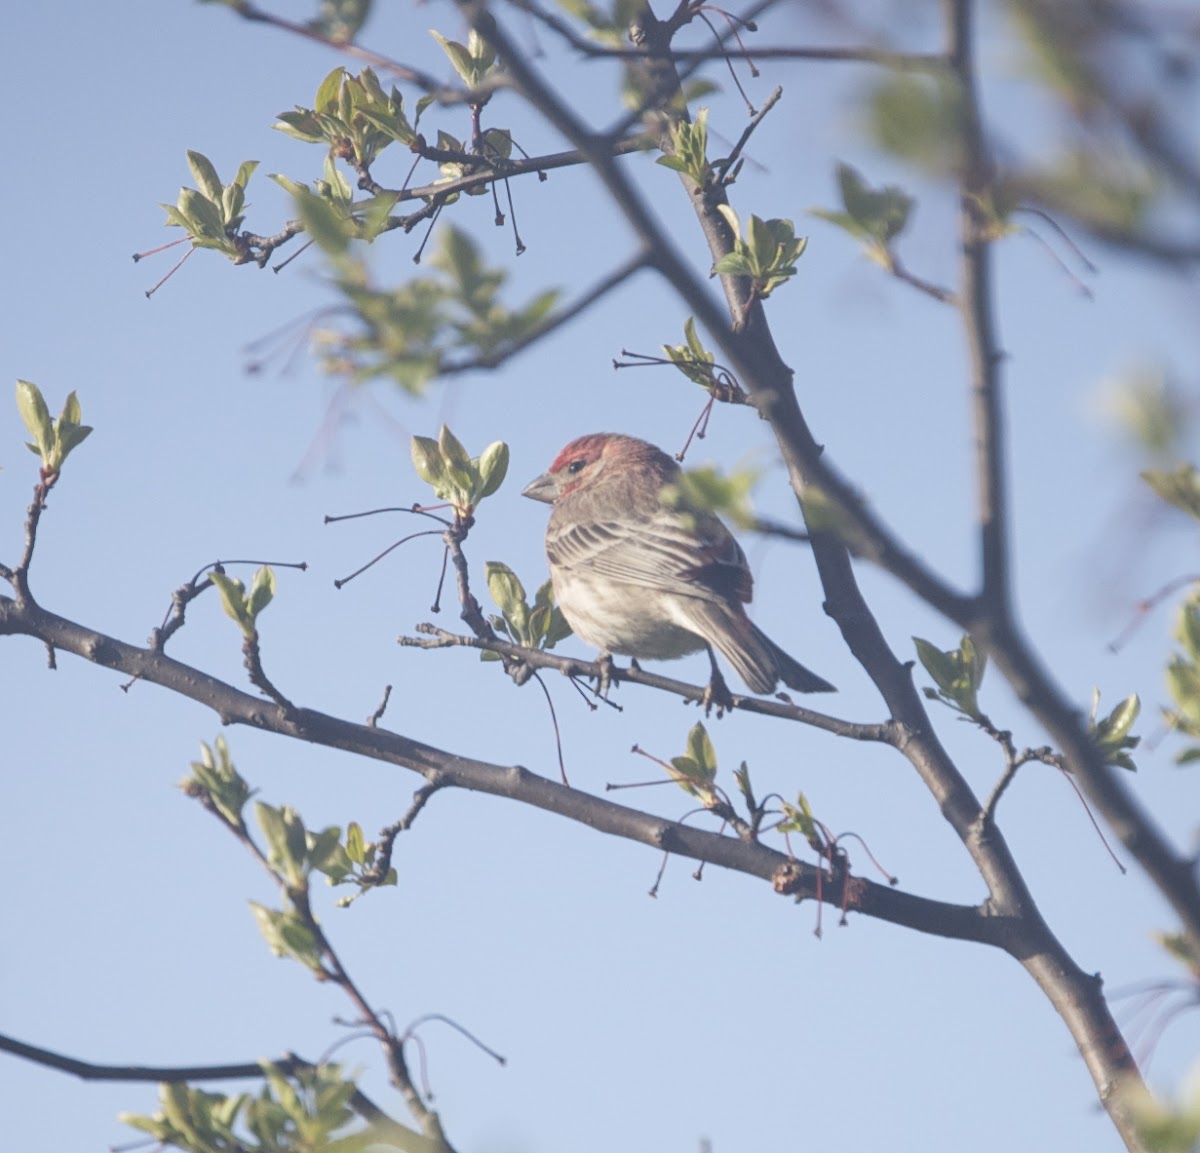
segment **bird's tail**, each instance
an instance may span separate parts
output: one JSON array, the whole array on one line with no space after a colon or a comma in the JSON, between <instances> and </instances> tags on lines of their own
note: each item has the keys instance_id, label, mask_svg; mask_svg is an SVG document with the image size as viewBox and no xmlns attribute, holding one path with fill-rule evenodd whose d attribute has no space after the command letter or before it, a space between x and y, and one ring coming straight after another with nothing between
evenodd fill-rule
<instances>
[{"instance_id":1,"label":"bird's tail","mask_svg":"<svg viewBox=\"0 0 1200 1153\"><path fill-rule=\"evenodd\" d=\"M732 613L726 606L710 603L703 604L703 612L695 614L703 627L696 630L714 645L729 662L752 693L763 695L773 693L780 679L789 688L804 693L837 691L834 686L799 663L777 645L742 612Z\"/></svg>"},{"instance_id":2,"label":"bird's tail","mask_svg":"<svg viewBox=\"0 0 1200 1153\"><path fill-rule=\"evenodd\" d=\"M771 651L779 677L790 689L805 693L832 692L836 691L835 686L802 665L777 645L753 625L757 638Z\"/></svg>"}]
</instances>

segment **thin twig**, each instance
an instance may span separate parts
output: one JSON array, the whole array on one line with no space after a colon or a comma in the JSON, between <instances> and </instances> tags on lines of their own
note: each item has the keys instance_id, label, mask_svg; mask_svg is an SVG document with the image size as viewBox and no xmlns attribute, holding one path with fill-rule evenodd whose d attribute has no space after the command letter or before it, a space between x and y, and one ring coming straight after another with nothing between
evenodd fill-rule
<instances>
[{"instance_id":1,"label":"thin twig","mask_svg":"<svg viewBox=\"0 0 1200 1153\"><path fill-rule=\"evenodd\" d=\"M404 1098L412 1115L421 1126L426 1136L443 1144L448 1153L452 1152L443 1132L438 1114L428 1107L412 1081L403 1051L404 1039L397 1036L368 1001L346 968L311 908L307 876L298 882L285 878L252 837L241 818L232 819L216 805L206 790L199 788L191 793L207 811L213 814L251 854L279 887L287 906L303 924L312 941L316 963L315 972L319 979L331 981L339 987L360 1015L362 1023L381 1046L391 1073L391 1081Z\"/></svg>"},{"instance_id":2,"label":"thin twig","mask_svg":"<svg viewBox=\"0 0 1200 1153\"><path fill-rule=\"evenodd\" d=\"M204 1065L156 1066L95 1063L26 1043L0 1033L0 1051L7 1052L41 1066L56 1069L87 1081L104 1081L172 1083L261 1078L263 1074L262 1062L256 1061ZM286 1074L318 1066L292 1053L270 1060L272 1066Z\"/></svg>"},{"instance_id":3,"label":"thin twig","mask_svg":"<svg viewBox=\"0 0 1200 1153\"><path fill-rule=\"evenodd\" d=\"M496 368L532 345L573 320L649 264L646 253L636 253L614 269L568 306L540 322L523 335L488 352L458 361L440 364L438 371L440 378L475 370Z\"/></svg>"},{"instance_id":4,"label":"thin twig","mask_svg":"<svg viewBox=\"0 0 1200 1153\"><path fill-rule=\"evenodd\" d=\"M34 488L33 498L26 511L24 546L21 557L15 568L6 571L5 576L10 582L16 595L18 605L25 605L33 600L29 584L29 571L35 550L40 519L47 506L47 496L60 476L59 472L47 473L43 467L39 472L39 479Z\"/></svg>"},{"instance_id":5,"label":"thin twig","mask_svg":"<svg viewBox=\"0 0 1200 1153\"><path fill-rule=\"evenodd\" d=\"M390 700L393 689L392 685L388 683L385 687L380 703L367 720L367 726L373 728L377 727L379 722L382 718Z\"/></svg>"},{"instance_id":6,"label":"thin twig","mask_svg":"<svg viewBox=\"0 0 1200 1153\"><path fill-rule=\"evenodd\" d=\"M376 69L421 88L443 104L469 104L477 101L503 83L503 78L495 77L488 86L472 90L446 86L430 74L404 64L384 55L351 42L332 38L323 34L314 25L296 23L262 9L250 0L236 0L228 6L237 14L248 21L266 24L299 37L330 48L341 54L356 58Z\"/></svg>"},{"instance_id":7,"label":"thin twig","mask_svg":"<svg viewBox=\"0 0 1200 1153\"><path fill-rule=\"evenodd\" d=\"M719 169L722 174L728 174L738 159L756 128L761 124L765 117L780 100L783 93L782 87L777 86L763 103L762 107L754 115L741 134L728 156L713 162L713 169Z\"/></svg>"},{"instance_id":8,"label":"thin twig","mask_svg":"<svg viewBox=\"0 0 1200 1153\"><path fill-rule=\"evenodd\" d=\"M916 289L940 303L954 305L958 303L958 298L954 292L924 279L909 271L897 255L888 250L889 269L894 277Z\"/></svg>"},{"instance_id":9,"label":"thin twig","mask_svg":"<svg viewBox=\"0 0 1200 1153\"><path fill-rule=\"evenodd\" d=\"M408 830L430 799L444 785L438 779L429 782L416 791L408 809L400 819L382 830L379 835L375 862L371 869L363 873L362 880L368 884L381 884L390 871L395 841L401 832Z\"/></svg>"},{"instance_id":10,"label":"thin twig","mask_svg":"<svg viewBox=\"0 0 1200 1153\"><path fill-rule=\"evenodd\" d=\"M698 63L717 60L747 58L823 62L860 63L877 65L890 69L921 71L939 71L945 68L945 60L940 54L896 52L867 46L853 47L767 46L751 49L732 48L724 44L710 49L672 49L661 55L676 63ZM646 54L634 49L616 48L581 36L568 22L532 0L510 0L513 6L528 13L585 56L600 59L640 59Z\"/></svg>"},{"instance_id":11,"label":"thin twig","mask_svg":"<svg viewBox=\"0 0 1200 1153\"><path fill-rule=\"evenodd\" d=\"M568 676L599 678L605 673L601 662L587 662L537 649L530 649L497 638L489 639L452 633L431 624L417 626L418 637L400 637L397 642L403 646L428 649L463 647L495 652L538 669L554 669ZM773 700L733 694L733 705L737 710L791 720L857 740L897 745L905 740L904 731L891 722L873 723L851 722L793 704L785 693L781 693ZM623 668L613 664L608 673L613 682L638 684L674 694L691 703L703 703L708 686L698 686L649 673L638 667Z\"/></svg>"}]
</instances>

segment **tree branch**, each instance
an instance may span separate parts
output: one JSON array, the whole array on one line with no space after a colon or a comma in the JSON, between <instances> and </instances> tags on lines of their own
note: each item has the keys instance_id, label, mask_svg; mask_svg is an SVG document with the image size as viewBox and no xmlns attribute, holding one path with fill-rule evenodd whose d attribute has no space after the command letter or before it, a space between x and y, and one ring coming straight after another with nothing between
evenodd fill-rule
<instances>
[{"instance_id":1,"label":"tree branch","mask_svg":"<svg viewBox=\"0 0 1200 1153\"><path fill-rule=\"evenodd\" d=\"M933 605L950 615L975 607L973 600L956 594L899 549L883 529L863 512L860 502L828 468L797 404L791 371L778 354L762 308L744 277L722 277L733 326L717 311L711 297L682 261L630 182L596 144L593 136L515 49L480 0L458 0L469 20L497 49L518 88L578 149L588 155L616 204L643 244L656 253L656 266L719 343L762 414L772 424L797 497L818 495L831 506L836 531L813 532L812 548L827 597L826 610L835 618L848 644L910 736L902 749L943 809L989 886L989 908L1020 925L1019 942L1012 948L1068 1026L1117 1127L1132 1148L1138 1144L1127 1113L1114 1099L1117 1085L1137 1077L1135 1064L1095 981L1077 966L1044 922L1002 836L992 827L984 834L977 819L981 806L934 734L906 666L897 661L858 589L847 549L847 541L864 555L884 561ZM732 249L732 236L716 208L724 199L724 188L698 189L686 174L680 174L716 260ZM639 48L662 59L661 26L647 7L637 15ZM658 75L634 84L638 91L678 92ZM669 119L672 105L664 104L658 112Z\"/></svg>"},{"instance_id":2,"label":"tree branch","mask_svg":"<svg viewBox=\"0 0 1200 1153\"><path fill-rule=\"evenodd\" d=\"M1009 553L1007 545L1008 515L1003 454L1004 434L1000 365L1002 359L995 330L991 292L991 235L985 206L989 201L993 175L981 120L973 54L972 7L970 0L944 0L949 60L960 90L962 167L959 177L961 265L960 310L966 331L971 372L980 537L981 607L999 623L1008 623L1012 613Z\"/></svg>"},{"instance_id":3,"label":"tree branch","mask_svg":"<svg viewBox=\"0 0 1200 1153\"><path fill-rule=\"evenodd\" d=\"M778 59L800 61L867 63L900 70L937 71L945 66L944 58L937 54L899 52L869 47L822 47L765 45L750 49L721 46L710 49L678 49L673 47L658 54L674 63L693 63L717 60L742 59ZM638 49L615 48L580 35L569 22L532 0L509 0L513 7L532 16L563 39L568 44L586 57L601 59L634 60L644 57Z\"/></svg>"},{"instance_id":4,"label":"tree branch","mask_svg":"<svg viewBox=\"0 0 1200 1153\"><path fill-rule=\"evenodd\" d=\"M400 80L421 88L444 104L467 104L480 98L481 93L444 85L432 75L404 64L382 54L362 47L350 41L333 39L310 25L293 22L259 7L250 0L232 0L228 5L237 15L250 22L262 23L360 60L367 65L382 71Z\"/></svg>"},{"instance_id":5,"label":"tree branch","mask_svg":"<svg viewBox=\"0 0 1200 1153\"><path fill-rule=\"evenodd\" d=\"M933 935L994 945L1010 951L1020 948L1019 924L993 909L951 904L910 894L861 878L848 876L840 886L819 869L759 843L750 843L623 806L570 788L518 766L503 766L460 756L388 731L297 706L292 713L160 652L135 646L59 616L33 603L20 607L9 597L0 597L0 635L29 635L96 664L161 686L213 710L225 725L240 724L409 769L440 786L458 787L518 801L585 825L597 831L766 880L799 899L813 899Z\"/></svg>"},{"instance_id":6,"label":"tree branch","mask_svg":"<svg viewBox=\"0 0 1200 1153\"><path fill-rule=\"evenodd\" d=\"M430 648L464 647L493 652L536 669L552 669L571 677L585 677L598 680L605 676L614 685L622 683L638 684L678 695L686 702L700 704L705 700L707 687L693 685L649 672L637 666L624 667L580 660L539 649L530 649L496 637L486 638L452 633L430 624L416 626L422 637L399 637L399 643L405 647ZM832 734L856 740L889 744L898 747L906 738L902 728L892 722L868 723L847 721L791 703L783 693L774 700L732 694L733 707L740 711L795 721Z\"/></svg>"},{"instance_id":7,"label":"tree branch","mask_svg":"<svg viewBox=\"0 0 1200 1153\"><path fill-rule=\"evenodd\" d=\"M0 1052L8 1052L33 1064L67 1073L85 1081L180 1083L204 1081L263 1079L265 1063L287 1076L300 1071L320 1068L317 1064L291 1053L267 1062L251 1062L190 1066L157 1066L98 1064L35 1046L0 1033ZM395 1121L357 1088L348 1103L361 1118L378 1125L396 1125Z\"/></svg>"},{"instance_id":8,"label":"tree branch","mask_svg":"<svg viewBox=\"0 0 1200 1153\"><path fill-rule=\"evenodd\" d=\"M609 293L619 287L648 265L648 255L638 252L621 263L564 309L553 312L550 316L520 337L492 351L458 361L440 364L438 368L439 378L479 369L494 369L559 328L572 321Z\"/></svg>"},{"instance_id":9,"label":"tree branch","mask_svg":"<svg viewBox=\"0 0 1200 1153\"><path fill-rule=\"evenodd\" d=\"M465 15L500 52L515 86L593 167L643 247L652 254L652 265L681 297L698 320L722 345L738 378L754 376L761 380L786 377L789 395L791 371L780 359L771 341L769 352L757 349L751 332L744 339L733 341L727 315L651 213L643 198L614 160L605 137L594 134L533 69L480 0L458 0ZM949 616L969 613L974 599L952 588L888 532L856 493L821 457L822 450L805 430L809 446L804 463L806 483L829 503L838 528L855 553L893 573L927 602ZM712 203L704 206L702 221L714 252L722 253L731 245L728 227L714 206L725 199L720 189ZM770 420L777 390L760 387L755 395L756 407ZM736 284L739 278L723 277L723 282L741 307L749 300L747 287ZM758 309L754 332L766 324ZM800 417L791 394L795 420Z\"/></svg>"}]
</instances>

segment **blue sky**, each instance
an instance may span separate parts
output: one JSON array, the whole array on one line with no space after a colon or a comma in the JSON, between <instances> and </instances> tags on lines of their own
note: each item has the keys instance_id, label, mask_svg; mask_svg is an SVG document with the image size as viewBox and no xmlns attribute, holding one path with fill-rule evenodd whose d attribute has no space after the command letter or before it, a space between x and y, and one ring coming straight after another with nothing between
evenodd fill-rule
<instances>
[{"instance_id":1,"label":"blue sky","mask_svg":"<svg viewBox=\"0 0 1200 1153\"><path fill-rule=\"evenodd\" d=\"M315 253L274 276L200 252L150 302L143 295L174 258L129 259L168 238L159 206L188 181L185 149L204 151L228 180L241 160L258 158L248 225L265 234L286 220L290 204L266 173L319 176L322 154L271 130L274 114L308 101L338 56L199 4L134 1L114 6L22 7L0 49L5 106L22 110L0 196L6 288L0 376L37 381L54 411L73 388L95 433L72 459L44 518L31 581L46 607L136 643L160 622L174 588L218 556L309 562L307 574L286 571L262 626L266 669L293 701L364 719L393 682L389 726L433 745L557 775L543 697L463 652L399 649L394 639L430 617L440 546L417 540L339 592L331 584L413 526L380 518L325 528L322 516L425 498L409 463L408 437L447 422L474 453L498 437L513 448L509 484L483 508L467 549L480 593L484 560L507 561L532 589L544 576L544 510L518 493L574 435L612 428L677 448L704 398L677 373L611 371L613 356L681 340L686 311L647 274L499 374L464 376L412 400L383 386L344 395L301 354L247 375L248 344L330 301ZM492 798L437 796L396 850L400 885L322 919L369 998L404 1022L431 1011L450 1015L510 1058L500 1069L448 1031L424 1030L436 1105L460 1150L691 1153L706 1136L717 1152L957 1148L968 1132L975 1153L1033 1147L1104 1153L1120 1148L1064 1027L1011 959L857 918L815 940L813 906L791 907L751 880L672 861L656 902L646 898L660 862L652 852ZM197 706L65 656L54 673L34 643L0 645L5 747L0 784L8 946L0 952L0 1032L97 1062L186 1064L327 1051L351 1008L264 947L245 903L275 896L231 838L174 787L220 722ZM1141 595L1193 567L1194 534L1161 516L1137 486L1137 460L1101 414L1105 383L1141 363L1196 363L1195 287L1092 246L1094 298L1086 300L1033 240L1018 236L1000 246L996 283L1009 398L1018 603L1039 649L1078 702L1142 693L1145 735L1155 733L1171 619L1160 609L1118 657L1106 651ZM952 201L871 152L856 129L852 99L866 77L858 68L768 66L750 88L756 101L781 82L785 99L760 129L733 198L741 213L792 217L811 238L797 279L773 296L768 311L812 426L838 466L914 548L965 586L975 575L963 338L954 313L886 278L838 232L803 211L834 204L834 162L852 161L873 181L904 179L920 200L905 259L930 280L953 281ZM746 759L760 793L802 789L827 825L858 832L908 891L951 901L979 901L984 887L927 793L901 758L793 726L736 715L709 725L725 775ZM999 816L1044 913L1081 965L1115 988L1174 974L1150 938L1171 919L1142 878L1116 870L1065 780L1029 765L1005 797ZM565 170L513 188L527 253L514 262L510 234L492 227L490 197L457 205L454 219L510 269L513 301L555 284L580 292L633 249L587 173ZM231 729L232 756L266 801L296 805L312 828L358 820L369 833L401 815L419 778L332 752ZM823 613L817 576L804 549L750 538L758 619L785 648L840 687L830 711L855 720L882 720L881 704ZM4 1057L0 1126L12 1149L98 1149L130 1139L115 1113L154 1110L152 1085L87 1085ZM551 679L572 784L591 791L648 776L632 745L677 755L695 714L644 690L620 689L621 711L588 712L565 682ZM764 425L746 409L719 412L692 462L765 465L755 504L771 516L795 516ZM0 403L0 561L15 561L34 473L14 404ZM462 34L449 7L392 5L366 37L401 60L449 74L427 28ZM1173 768L1169 739L1139 755L1141 795L1181 844L1194 837L1196 777ZM173 655L242 684L240 636L211 595L193 605ZM950 648L959 638L883 573L859 572L891 644L909 656L914 633ZM986 39L989 110L1017 136L1035 108L1000 29ZM636 157L627 162L681 245L703 266L698 233L671 172ZM1002 767L994 745L946 713L934 717L972 786L986 794ZM545 65L595 115L611 106L613 75L570 59ZM1184 1017L1156 1046L1152 1079L1174 1086L1197 1048L1196 1021ZM491 112L531 153L563 147L509 96ZM1043 737L990 673L984 707L1024 745ZM371 255L380 281L406 276L417 239L389 235ZM398 1112L369 1043L339 1049L375 1098ZM689 805L669 786L622 797L674 817ZM731 96L712 98L712 126L736 140L745 116ZM786 8L761 36L792 43L806 34ZM662 670L703 680L702 657ZM377 175L398 183L409 158L394 156Z\"/></svg>"}]
</instances>

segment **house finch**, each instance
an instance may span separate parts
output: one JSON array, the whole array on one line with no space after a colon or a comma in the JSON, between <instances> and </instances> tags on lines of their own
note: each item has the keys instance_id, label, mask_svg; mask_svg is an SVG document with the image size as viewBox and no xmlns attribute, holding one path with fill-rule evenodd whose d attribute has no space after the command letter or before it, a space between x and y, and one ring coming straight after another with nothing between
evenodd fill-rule
<instances>
[{"instance_id":1,"label":"house finch","mask_svg":"<svg viewBox=\"0 0 1200 1153\"><path fill-rule=\"evenodd\" d=\"M716 515L664 502L664 489L680 481L681 469L673 458L645 441L617 434L592 434L573 441L560 452L548 470L525 487L522 495L554 505L546 533L546 549L557 603L576 634L605 652L650 659L673 659L713 646L723 654L754 694L772 693L779 681L800 692L835 691L833 686L795 661L749 620L743 607L752 597L752 577L744 552ZM720 678L713 660L714 687Z\"/></svg>"}]
</instances>

